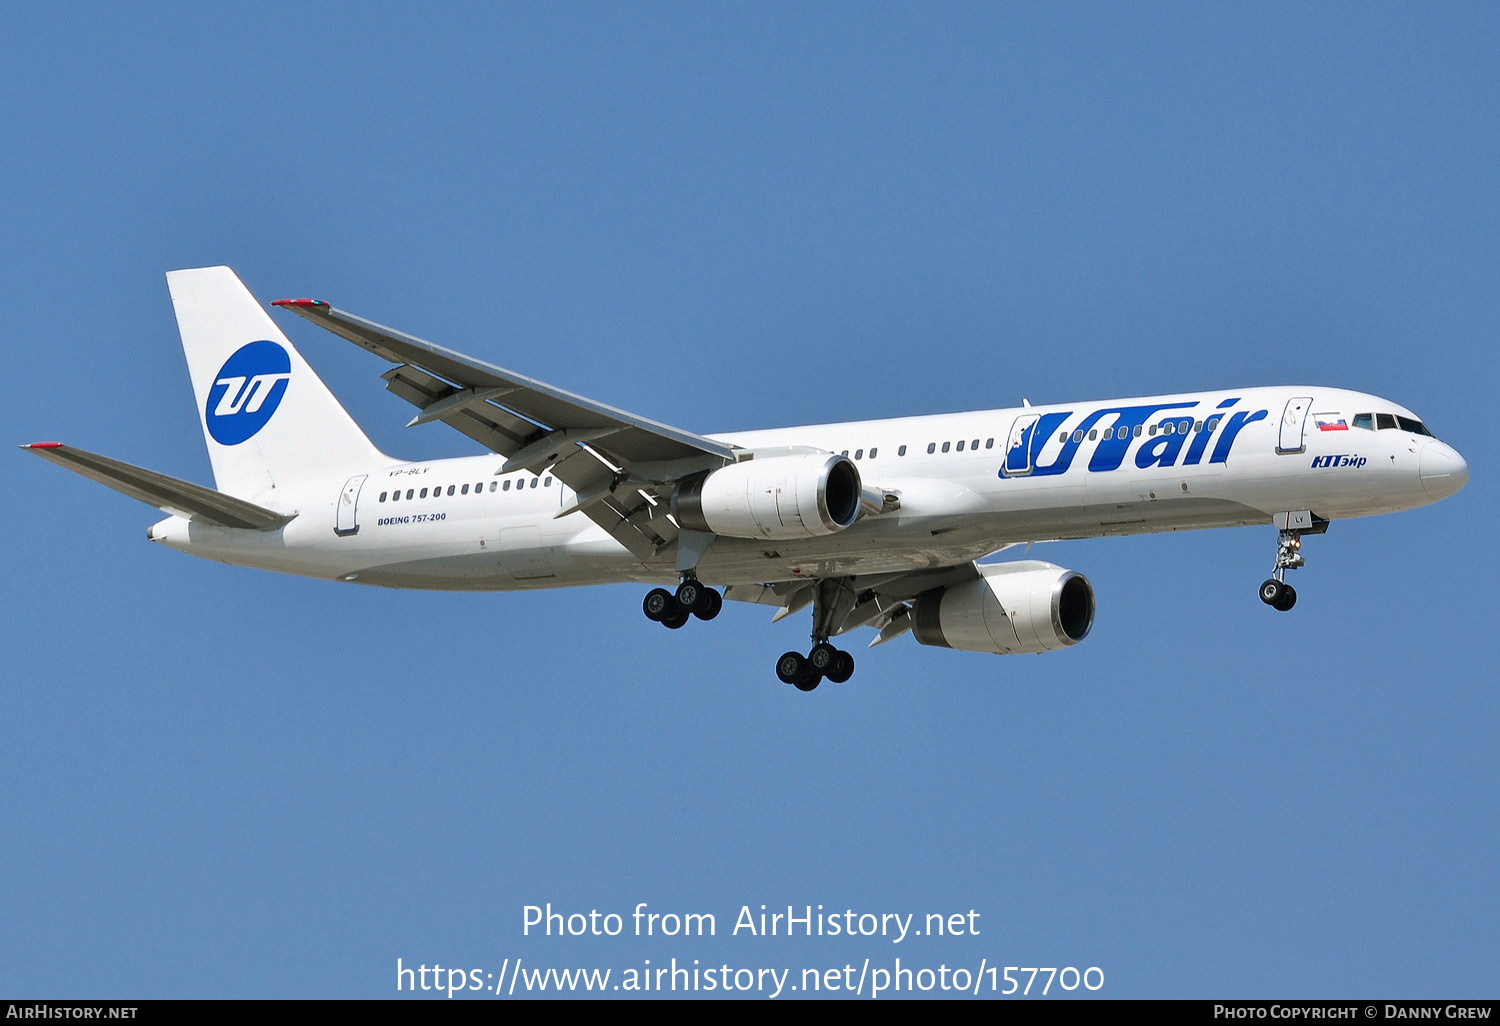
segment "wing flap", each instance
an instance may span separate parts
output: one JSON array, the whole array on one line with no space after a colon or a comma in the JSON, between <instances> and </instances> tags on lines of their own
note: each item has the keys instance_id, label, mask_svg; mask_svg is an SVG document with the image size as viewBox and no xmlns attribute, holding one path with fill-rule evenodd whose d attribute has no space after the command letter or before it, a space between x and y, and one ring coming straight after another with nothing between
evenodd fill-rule
<instances>
[{"instance_id":1,"label":"wing flap","mask_svg":"<svg viewBox=\"0 0 1500 1026\"><path fill-rule=\"evenodd\" d=\"M292 520L296 514L282 514L218 491L60 443L50 442L27 445L21 447L47 460L170 514L227 527L262 530L272 530Z\"/></svg>"}]
</instances>

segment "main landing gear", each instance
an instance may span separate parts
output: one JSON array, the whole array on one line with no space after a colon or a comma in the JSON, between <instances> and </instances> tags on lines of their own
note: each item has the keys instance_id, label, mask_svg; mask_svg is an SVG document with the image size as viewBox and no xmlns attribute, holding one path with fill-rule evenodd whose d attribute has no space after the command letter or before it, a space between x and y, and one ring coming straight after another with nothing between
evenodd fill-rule
<instances>
[{"instance_id":1,"label":"main landing gear","mask_svg":"<svg viewBox=\"0 0 1500 1026\"><path fill-rule=\"evenodd\" d=\"M854 659L849 653L839 650L827 641L835 626L831 622L838 607L841 584L836 580L823 580L815 583L812 598L813 616L812 647L806 656L794 651L784 653L776 662L776 672L779 679L805 692L814 690L823 679L842 684L851 678L854 670Z\"/></svg>"},{"instance_id":2,"label":"main landing gear","mask_svg":"<svg viewBox=\"0 0 1500 1026\"><path fill-rule=\"evenodd\" d=\"M824 678L835 683L843 683L851 677L854 669L854 660L850 654L837 649L825 640L815 644L807 656L794 651L785 652L777 661L776 670L778 678L784 683L790 683L803 692L814 690Z\"/></svg>"},{"instance_id":3,"label":"main landing gear","mask_svg":"<svg viewBox=\"0 0 1500 1026\"><path fill-rule=\"evenodd\" d=\"M830 635L839 632L834 618L847 619L850 607L857 597L838 580L823 580L814 583L812 596L813 616L812 647L806 655L794 651L783 654L776 662L776 672L779 679L805 692L814 690L824 679L837 683L847 682L854 672L854 658L848 653L840 650L829 642ZM661 623L670 629L680 629L692 617L710 621L721 611L723 596L686 571L675 593L665 588L653 588L643 599L643 610L648 619ZM795 608L800 608L806 601L805 597Z\"/></svg>"},{"instance_id":4,"label":"main landing gear","mask_svg":"<svg viewBox=\"0 0 1500 1026\"><path fill-rule=\"evenodd\" d=\"M658 622L671 629L678 629L685 625L691 616L707 621L717 616L722 608L723 599L719 592L703 584L695 578L688 577L680 584L675 593L663 588L656 588L649 592L643 602L643 611L648 619Z\"/></svg>"}]
</instances>

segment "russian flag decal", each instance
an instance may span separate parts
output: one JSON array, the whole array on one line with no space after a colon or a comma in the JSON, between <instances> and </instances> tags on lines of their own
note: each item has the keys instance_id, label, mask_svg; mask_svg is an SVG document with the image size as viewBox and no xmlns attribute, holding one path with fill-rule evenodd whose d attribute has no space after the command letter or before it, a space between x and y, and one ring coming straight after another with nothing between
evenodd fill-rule
<instances>
[{"instance_id":1,"label":"russian flag decal","mask_svg":"<svg viewBox=\"0 0 1500 1026\"><path fill-rule=\"evenodd\" d=\"M1341 414L1335 413L1314 413L1314 419L1319 431L1343 431L1348 430L1347 422Z\"/></svg>"}]
</instances>

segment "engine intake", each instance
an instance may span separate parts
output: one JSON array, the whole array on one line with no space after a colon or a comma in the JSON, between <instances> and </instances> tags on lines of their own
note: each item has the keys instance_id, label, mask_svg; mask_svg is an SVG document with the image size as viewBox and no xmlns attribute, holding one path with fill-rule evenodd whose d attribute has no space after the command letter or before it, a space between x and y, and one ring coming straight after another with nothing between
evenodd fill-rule
<instances>
[{"instance_id":1,"label":"engine intake","mask_svg":"<svg viewBox=\"0 0 1500 1026\"><path fill-rule=\"evenodd\" d=\"M862 484L858 468L848 457L821 453L750 459L684 480L673 495L672 509L681 527L732 537L756 539L797 539L825 536L849 527L860 515Z\"/></svg>"},{"instance_id":2,"label":"engine intake","mask_svg":"<svg viewBox=\"0 0 1500 1026\"><path fill-rule=\"evenodd\" d=\"M1096 613L1093 589L1087 579L1079 573L1039 561L980 565L981 578L922 597L915 603L913 635L920 644L999 654L1039 653L1071 646L1087 637Z\"/></svg>"}]
</instances>

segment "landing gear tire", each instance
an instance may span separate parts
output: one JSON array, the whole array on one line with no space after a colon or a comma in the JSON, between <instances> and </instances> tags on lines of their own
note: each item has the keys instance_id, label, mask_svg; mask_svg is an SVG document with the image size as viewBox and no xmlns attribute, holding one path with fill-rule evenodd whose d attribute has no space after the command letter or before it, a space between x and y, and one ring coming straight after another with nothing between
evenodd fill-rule
<instances>
[{"instance_id":1,"label":"landing gear tire","mask_svg":"<svg viewBox=\"0 0 1500 1026\"><path fill-rule=\"evenodd\" d=\"M795 687L800 691L809 692L817 688L822 679L821 675L814 671L809 670L807 674L793 682Z\"/></svg>"},{"instance_id":2,"label":"landing gear tire","mask_svg":"<svg viewBox=\"0 0 1500 1026\"><path fill-rule=\"evenodd\" d=\"M854 670L854 658L846 652L839 651L833 668L825 673L827 679L836 684L841 684L845 682L851 677Z\"/></svg>"},{"instance_id":3,"label":"landing gear tire","mask_svg":"<svg viewBox=\"0 0 1500 1026\"><path fill-rule=\"evenodd\" d=\"M711 588L702 588L703 597L699 607L693 608L693 613L701 620L707 621L715 618L722 609L723 599L719 592Z\"/></svg>"},{"instance_id":4,"label":"landing gear tire","mask_svg":"<svg viewBox=\"0 0 1500 1026\"><path fill-rule=\"evenodd\" d=\"M648 593L643 601L643 611L647 618L656 622L664 622L677 612L677 602L672 593L663 588L655 588Z\"/></svg>"},{"instance_id":5,"label":"landing gear tire","mask_svg":"<svg viewBox=\"0 0 1500 1026\"><path fill-rule=\"evenodd\" d=\"M685 611L697 613L705 606L707 589L696 579L689 578L681 583L677 589L675 597L677 604Z\"/></svg>"},{"instance_id":6,"label":"landing gear tire","mask_svg":"<svg viewBox=\"0 0 1500 1026\"><path fill-rule=\"evenodd\" d=\"M1297 596L1295 590L1289 585L1282 585L1282 594L1277 601L1272 604L1275 609L1284 612L1291 610L1295 604Z\"/></svg>"},{"instance_id":7,"label":"landing gear tire","mask_svg":"<svg viewBox=\"0 0 1500 1026\"><path fill-rule=\"evenodd\" d=\"M1282 599L1284 593L1290 588L1281 581L1272 578L1263 582L1259 590L1260 599L1266 604L1275 608Z\"/></svg>"},{"instance_id":8,"label":"landing gear tire","mask_svg":"<svg viewBox=\"0 0 1500 1026\"><path fill-rule=\"evenodd\" d=\"M663 618L660 622L669 629L678 629L685 625L690 618L690 614L684 611L678 611L669 616Z\"/></svg>"},{"instance_id":9,"label":"landing gear tire","mask_svg":"<svg viewBox=\"0 0 1500 1026\"><path fill-rule=\"evenodd\" d=\"M822 675L827 675L836 666L840 652L832 645L825 641L814 645L807 658L808 665Z\"/></svg>"},{"instance_id":10,"label":"landing gear tire","mask_svg":"<svg viewBox=\"0 0 1500 1026\"><path fill-rule=\"evenodd\" d=\"M794 684L806 674L807 670L806 659L799 652L791 651L783 654L778 660L776 666L777 677L784 683Z\"/></svg>"}]
</instances>

